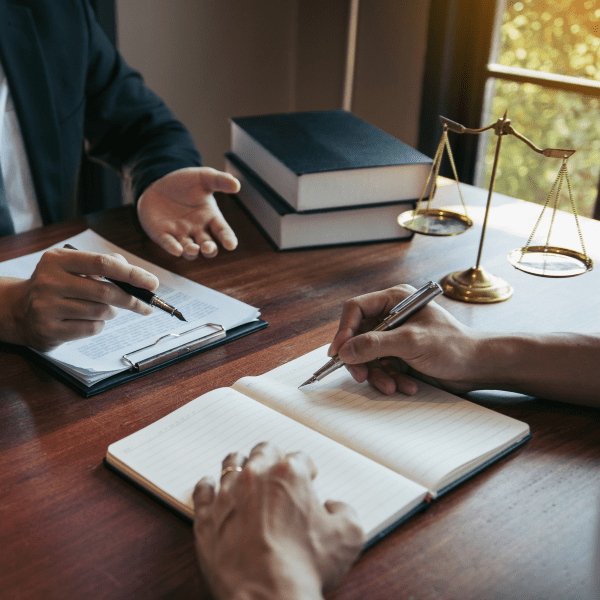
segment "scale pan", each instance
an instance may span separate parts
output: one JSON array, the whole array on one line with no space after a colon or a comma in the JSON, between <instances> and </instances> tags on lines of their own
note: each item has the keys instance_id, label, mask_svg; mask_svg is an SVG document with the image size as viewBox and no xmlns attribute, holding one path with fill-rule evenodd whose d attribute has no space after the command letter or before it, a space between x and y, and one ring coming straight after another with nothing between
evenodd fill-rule
<instances>
[{"instance_id":1,"label":"scale pan","mask_svg":"<svg viewBox=\"0 0 600 600\"><path fill-rule=\"evenodd\" d=\"M593 262L591 258L579 252L559 247L547 246L529 246L513 250L508 256L509 262L516 268L527 273L544 277L570 277L580 275L592 270Z\"/></svg>"},{"instance_id":2,"label":"scale pan","mask_svg":"<svg viewBox=\"0 0 600 600\"><path fill-rule=\"evenodd\" d=\"M406 211L400 214L397 219L400 226L416 233L434 236L449 236L462 234L474 224L466 215L442 209L416 209L418 210Z\"/></svg>"}]
</instances>

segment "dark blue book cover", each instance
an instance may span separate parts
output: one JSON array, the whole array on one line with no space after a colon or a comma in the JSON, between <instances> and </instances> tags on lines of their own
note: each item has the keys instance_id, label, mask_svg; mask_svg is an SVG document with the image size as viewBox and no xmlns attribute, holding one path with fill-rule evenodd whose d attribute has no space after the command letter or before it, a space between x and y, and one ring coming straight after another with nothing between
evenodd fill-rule
<instances>
[{"instance_id":1,"label":"dark blue book cover","mask_svg":"<svg viewBox=\"0 0 600 600\"><path fill-rule=\"evenodd\" d=\"M270 153L297 175L313 173L353 169L418 164L432 164L430 158L349 112L341 110L274 114L233 118L232 121L245 131Z\"/></svg>"}]
</instances>

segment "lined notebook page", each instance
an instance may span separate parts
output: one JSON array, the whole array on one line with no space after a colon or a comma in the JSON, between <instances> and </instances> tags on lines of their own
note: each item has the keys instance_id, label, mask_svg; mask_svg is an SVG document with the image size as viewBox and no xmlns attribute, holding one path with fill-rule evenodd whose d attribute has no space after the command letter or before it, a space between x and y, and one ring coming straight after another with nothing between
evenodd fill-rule
<instances>
[{"instance_id":1,"label":"lined notebook page","mask_svg":"<svg viewBox=\"0 0 600 600\"><path fill-rule=\"evenodd\" d=\"M322 500L333 499L345 501L354 507L369 539L423 501L427 490L354 452L229 388L222 388L207 393L140 431L110 445L106 459L122 471L125 464L127 473L147 488L155 487L165 491L177 501L169 503L192 517L192 492L197 481L208 474L218 481L223 458L232 451L241 451L247 455L254 445L268 440L286 451L303 451L309 454L317 466L319 473L315 482L318 495Z\"/></svg>"},{"instance_id":2,"label":"lined notebook page","mask_svg":"<svg viewBox=\"0 0 600 600\"><path fill-rule=\"evenodd\" d=\"M434 494L445 486L528 435L528 425L462 399L419 381L419 391L414 397L398 393L391 396L383 395L368 384L357 384L343 367L319 382L300 390L296 389L328 360L325 346L260 376L240 379L232 387L244 393L405 476L428 488Z\"/></svg>"}]
</instances>

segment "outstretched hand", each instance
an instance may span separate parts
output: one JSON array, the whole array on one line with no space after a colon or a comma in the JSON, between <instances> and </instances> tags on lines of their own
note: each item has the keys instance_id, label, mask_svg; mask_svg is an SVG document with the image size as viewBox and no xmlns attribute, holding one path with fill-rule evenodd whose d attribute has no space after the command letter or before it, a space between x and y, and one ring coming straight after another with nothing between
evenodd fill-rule
<instances>
[{"instance_id":1,"label":"outstretched hand","mask_svg":"<svg viewBox=\"0 0 600 600\"><path fill-rule=\"evenodd\" d=\"M201 569L214 595L221 600L235 598L287 599L306 598L321 598L323 590L337 585L355 560L364 543L363 532L357 524L354 511L346 504L330 501L320 504L311 482L316 477L316 468L310 459L302 453L286 454L271 444L261 443L254 447L247 458L239 453L230 454L224 459L219 491L211 480L205 477L198 483L194 492L196 549Z\"/></svg>"},{"instance_id":2,"label":"outstretched hand","mask_svg":"<svg viewBox=\"0 0 600 600\"><path fill-rule=\"evenodd\" d=\"M237 239L233 231L225 220L213 196L214 192L235 193L239 190L240 184L232 175L206 167L191 167L172 172L151 184L140 197L137 206L138 215L142 226L150 238L170 254L192 260L200 253L208 259L218 255L218 243L228 251L237 248Z\"/></svg>"}]
</instances>

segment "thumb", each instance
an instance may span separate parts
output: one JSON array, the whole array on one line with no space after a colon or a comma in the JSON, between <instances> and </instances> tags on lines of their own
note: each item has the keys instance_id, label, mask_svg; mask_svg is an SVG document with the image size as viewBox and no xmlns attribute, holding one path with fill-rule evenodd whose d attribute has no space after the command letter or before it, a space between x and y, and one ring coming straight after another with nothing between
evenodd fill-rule
<instances>
[{"instance_id":1,"label":"thumb","mask_svg":"<svg viewBox=\"0 0 600 600\"><path fill-rule=\"evenodd\" d=\"M398 337L399 330L394 330L385 332L368 332L357 336L349 340L340 347L338 351L338 355L343 362L347 364L356 364L365 363L387 356L396 356L401 358L399 350L402 346L399 342Z\"/></svg>"},{"instance_id":2,"label":"thumb","mask_svg":"<svg viewBox=\"0 0 600 600\"><path fill-rule=\"evenodd\" d=\"M202 174L202 182L205 189L211 192L220 192L232 194L237 193L240 189L240 184L238 180L230 174L212 169L206 169Z\"/></svg>"}]
</instances>

